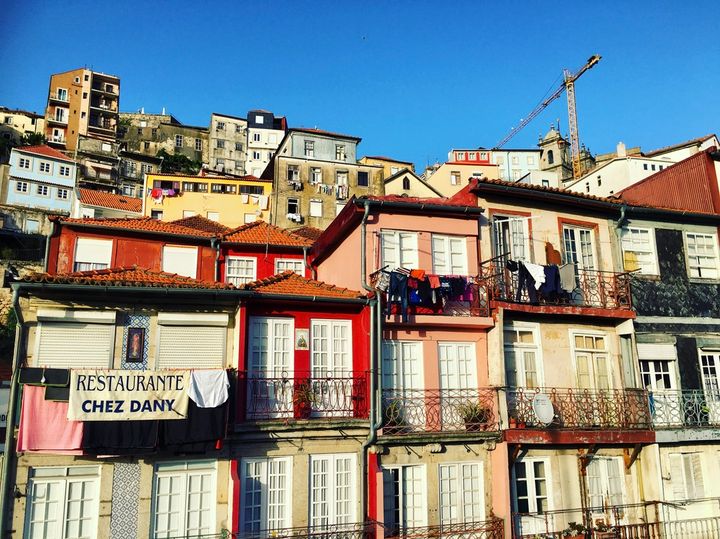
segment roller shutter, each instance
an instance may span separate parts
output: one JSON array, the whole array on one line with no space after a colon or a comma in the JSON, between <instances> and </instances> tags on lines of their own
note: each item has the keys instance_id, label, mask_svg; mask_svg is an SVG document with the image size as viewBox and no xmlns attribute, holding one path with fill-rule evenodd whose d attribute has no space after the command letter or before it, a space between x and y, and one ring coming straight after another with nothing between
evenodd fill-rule
<instances>
[{"instance_id":1,"label":"roller shutter","mask_svg":"<svg viewBox=\"0 0 720 539\"><path fill-rule=\"evenodd\" d=\"M646 343L638 343L637 347L639 359L644 360L677 360L677 352L674 344Z\"/></svg>"},{"instance_id":2,"label":"roller shutter","mask_svg":"<svg viewBox=\"0 0 720 539\"><path fill-rule=\"evenodd\" d=\"M186 369L221 368L225 366L227 327L204 326L159 325L158 359L157 369Z\"/></svg>"},{"instance_id":3,"label":"roller shutter","mask_svg":"<svg viewBox=\"0 0 720 539\"><path fill-rule=\"evenodd\" d=\"M34 363L37 367L66 368L111 368L111 360L114 344L115 326L110 324L75 323L71 322L40 322L39 327L37 353Z\"/></svg>"}]
</instances>

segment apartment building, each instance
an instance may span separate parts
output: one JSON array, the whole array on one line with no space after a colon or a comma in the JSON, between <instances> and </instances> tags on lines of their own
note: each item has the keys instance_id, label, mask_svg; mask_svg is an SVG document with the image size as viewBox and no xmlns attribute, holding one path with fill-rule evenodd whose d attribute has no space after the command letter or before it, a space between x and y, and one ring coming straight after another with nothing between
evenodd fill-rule
<instances>
[{"instance_id":1,"label":"apartment building","mask_svg":"<svg viewBox=\"0 0 720 539\"><path fill-rule=\"evenodd\" d=\"M82 68L65 72L51 75L45 117L45 134L48 144L56 148L72 152L77 148L78 137L82 135L114 142L117 134L120 91L120 79L115 76Z\"/></svg>"},{"instance_id":2,"label":"apartment building","mask_svg":"<svg viewBox=\"0 0 720 539\"><path fill-rule=\"evenodd\" d=\"M277 117L271 112L263 110L250 110L247 115L247 146L246 161L244 167L245 173L259 178L267 166L271 161L287 130L287 122L285 117Z\"/></svg>"},{"instance_id":3,"label":"apartment building","mask_svg":"<svg viewBox=\"0 0 720 539\"><path fill-rule=\"evenodd\" d=\"M303 224L323 229L327 227L352 196L383 194L383 175L382 166L357 164L356 150L361 138L308 128L291 128L282 141L273 159L263 173L262 178L273 182L273 192L271 198L271 217L273 224L285 227Z\"/></svg>"},{"instance_id":4,"label":"apartment building","mask_svg":"<svg viewBox=\"0 0 720 539\"><path fill-rule=\"evenodd\" d=\"M10 146L16 146L20 144L24 136L31 134L40 134L45 135L45 123L44 116L28 111L16 109L10 109L6 107L0 107L0 142L0 163L7 163L9 158L10 150Z\"/></svg>"},{"instance_id":5,"label":"apartment building","mask_svg":"<svg viewBox=\"0 0 720 539\"><path fill-rule=\"evenodd\" d=\"M211 170L239 175L246 175L245 167L247 158L248 140L248 123L246 119L217 113L211 115L209 134L209 166Z\"/></svg>"}]
</instances>

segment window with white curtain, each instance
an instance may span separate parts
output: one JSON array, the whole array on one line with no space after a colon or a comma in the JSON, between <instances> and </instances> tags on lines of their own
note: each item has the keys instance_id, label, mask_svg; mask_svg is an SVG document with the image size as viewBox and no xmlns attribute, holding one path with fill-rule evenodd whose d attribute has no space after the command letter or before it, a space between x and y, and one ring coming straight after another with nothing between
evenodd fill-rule
<instances>
[{"instance_id":1,"label":"window with white curtain","mask_svg":"<svg viewBox=\"0 0 720 539\"><path fill-rule=\"evenodd\" d=\"M618 506L624 504L624 464L621 457L593 457L587 468L589 507L596 508Z\"/></svg>"},{"instance_id":2,"label":"window with white curtain","mask_svg":"<svg viewBox=\"0 0 720 539\"><path fill-rule=\"evenodd\" d=\"M216 462L211 460L177 462L157 463L154 475L152 506L152 536L157 539L172 537L187 537L216 533L215 515L217 484Z\"/></svg>"},{"instance_id":3,"label":"window with white curtain","mask_svg":"<svg viewBox=\"0 0 720 539\"><path fill-rule=\"evenodd\" d=\"M198 253L197 247L190 247L165 245L163 248L162 261L162 271L188 277L196 278Z\"/></svg>"},{"instance_id":4,"label":"window with white curtain","mask_svg":"<svg viewBox=\"0 0 720 539\"><path fill-rule=\"evenodd\" d=\"M440 464L438 472L440 487L440 520L441 526L485 520L484 506L483 469L482 463L476 462L465 462L463 463Z\"/></svg>"},{"instance_id":5,"label":"window with white curtain","mask_svg":"<svg viewBox=\"0 0 720 539\"><path fill-rule=\"evenodd\" d=\"M278 457L274 458L245 458L241 460L240 529L243 533L278 530L291 527L291 499L293 470L291 457Z\"/></svg>"},{"instance_id":6,"label":"window with white curtain","mask_svg":"<svg viewBox=\"0 0 720 539\"><path fill-rule=\"evenodd\" d=\"M418 236L416 232L411 232L391 230L383 230L380 234L382 258L382 266L387 266L391 268L400 267L411 269L416 269L419 267L418 256Z\"/></svg>"},{"instance_id":7,"label":"window with white curtain","mask_svg":"<svg viewBox=\"0 0 720 539\"><path fill-rule=\"evenodd\" d=\"M100 466L70 466L68 467L39 467L30 469L30 480L27 486L27 497L25 515L25 537L30 538L57 539L80 539L97 537L98 531L98 523L100 480Z\"/></svg>"},{"instance_id":8,"label":"window with white curtain","mask_svg":"<svg viewBox=\"0 0 720 539\"><path fill-rule=\"evenodd\" d=\"M74 264L74 271L85 271L106 269L110 266L112 253L113 240L106 240L90 238L78 238L76 242Z\"/></svg>"},{"instance_id":9,"label":"window with white curtain","mask_svg":"<svg viewBox=\"0 0 720 539\"><path fill-rule=\"evenodd\" d=\"M310 525L316 530L329 526L336 526L356 522L355 515L357 502L356 493L356 458L354 454L332 454L328 455L310 455Z\"/></svg>"},{"instance_id":10,"label":"window with white curtain","mask_svg":"<svg viewBox=\"0 0 720 539\"><path fill-rule=\"evenodd\" d=\"M442 275L468 275L468 269L466 243L466 238L462 236L453 236L432 234L432 254L433 272Z\"/></svg>"}]
</instances>

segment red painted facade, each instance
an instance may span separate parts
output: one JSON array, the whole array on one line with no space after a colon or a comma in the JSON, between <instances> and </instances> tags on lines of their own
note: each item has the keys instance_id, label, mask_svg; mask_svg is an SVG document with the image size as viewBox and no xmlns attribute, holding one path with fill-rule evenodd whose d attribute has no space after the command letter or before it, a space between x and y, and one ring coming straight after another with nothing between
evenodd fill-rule
<instances>
[{"instance_id":1,"label":"red painted facade","mask_svg":"<svg viewBox=\"0 0 720 539\"><path fill-rule=\"evenodd\" d=\"M225 282L226 278L227 259L231 256L256 258L256 279L258 280L270 277L276 274L275 268L276 260L281 259L304 260L303 252L301 250L284 248L271 245L268 245L266 250L265 246L243 245L221 245L221 256L219 260L220 281ZM301 275L305 277L309 277L307 269Z\"/></svg>"}]
</instances>

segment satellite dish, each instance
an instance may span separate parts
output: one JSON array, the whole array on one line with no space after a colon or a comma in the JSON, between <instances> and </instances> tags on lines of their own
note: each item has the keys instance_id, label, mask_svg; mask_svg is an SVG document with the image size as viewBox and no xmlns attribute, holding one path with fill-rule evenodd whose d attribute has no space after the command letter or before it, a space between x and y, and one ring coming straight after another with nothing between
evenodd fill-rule
<instances>
[{"instance_id":1,"label":"satellite dish","mask_svg":"<svg viewBox=\"0 0 720 539\"><path fill-rule=\"evenodd\" d=\"M539 423L543 425L549 425L553 421L555 414L553 405L547 394L543 393L537 393L534 397L532 403L533 411Z\"/></svg>"}]
</instances>

